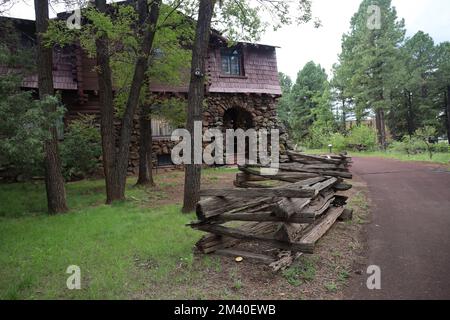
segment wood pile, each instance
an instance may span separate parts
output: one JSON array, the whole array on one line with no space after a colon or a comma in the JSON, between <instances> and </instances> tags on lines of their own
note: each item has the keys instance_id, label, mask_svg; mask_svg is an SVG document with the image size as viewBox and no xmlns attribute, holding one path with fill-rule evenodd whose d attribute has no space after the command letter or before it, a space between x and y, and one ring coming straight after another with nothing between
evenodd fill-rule
<instances>
[{"instance_id":1,"label":"wood pile","mask_svg":"<svg viewBox=\"0 0 450 320\"><path fill-rule=\"evenodd\" d=\"M353 177L349 171L351 159L345 155L320 156L310 155L289 151L281 164L278 172L270 174L267 169L258 165L248 165L240 167L234 184L236 188L230 189L213 189L201 191L202 200L197 205L196 214L198 220L188 225L193 228L208 233L195 245L201 253L208 254L212 253L243 258L269 264L276 271L286 268L303 253L313 254L316 243L331 227L339 219L351 219L352 212L344 208L348 198L341 193L352 186L344 181Z\"/></svg>"}]
</instances>

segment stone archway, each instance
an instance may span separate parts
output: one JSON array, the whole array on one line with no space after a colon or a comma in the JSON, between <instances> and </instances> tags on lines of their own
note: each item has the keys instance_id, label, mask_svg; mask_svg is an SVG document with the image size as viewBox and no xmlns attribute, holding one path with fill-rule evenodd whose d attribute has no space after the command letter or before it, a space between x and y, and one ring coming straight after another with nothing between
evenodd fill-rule
<instances>
[{"instance_id":1,"label":"stone archway","mask_svg":"<svg viewBox=\"0 0 450 320\"><path fill-rule=\"evenodd\" d=\"M254 127L254 123L252 114L248 111L240 107L233 107L228 109L224 112L223 119L223 123L224 129L243 129L244 131Z\"/></svg>"}]
</instances>

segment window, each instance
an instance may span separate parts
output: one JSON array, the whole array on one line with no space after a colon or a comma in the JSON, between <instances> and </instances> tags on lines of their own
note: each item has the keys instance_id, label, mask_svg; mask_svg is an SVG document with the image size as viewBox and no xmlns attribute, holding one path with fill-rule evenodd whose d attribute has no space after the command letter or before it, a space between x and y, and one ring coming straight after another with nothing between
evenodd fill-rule
<instances>
[{"instance_id":1,"label":"window","mask_svg":"<svg viewBox=\"0 0 450 320\"><path fill-rule=\"evenodd\" d=\"M226 75L237 76L242 76L243 74L242 61L242 57L241 50L234 48L231 49L227 48L221 48L221 66L222 74Z\"/></svg>"},{"instance_id":2,"label":"window","mask_svg":"<svg viewBox=\"0 0 450 320\"><path fill-rule=\"evenodd\" d=\"M157 118L156 119L152 119L151 122L152 136L158 137L159 136L171 136L173 129L172 127L166 120Z\"/></svg>"}]
</instances>

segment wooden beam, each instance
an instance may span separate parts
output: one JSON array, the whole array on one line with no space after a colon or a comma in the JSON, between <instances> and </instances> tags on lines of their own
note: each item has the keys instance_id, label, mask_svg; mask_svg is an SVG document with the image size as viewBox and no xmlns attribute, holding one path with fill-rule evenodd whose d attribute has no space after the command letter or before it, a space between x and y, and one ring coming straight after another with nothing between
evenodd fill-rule
<instances>
[{"instance_id":1,"label":"wooden beam","mask_svg":"<svg viewBox=\"0 0 450 320\"><path fill-rule=\"evenodd\" d=\"M275 247L287 250L298 252L309 253L313 253L314 249L314 244L306 243L294 243L279 241L272 237L253 234L238 229L230 228L218 225L192 225L193 228L203 231L234 238L241 240L254 241L252 240L264 242Z\"/></svg>"},{"instance_id":2,"label":"wooden beam","mask_svg":"<svg viewBox=\"0 0 450 320\"><path fill-rule=\"evenodd\" d=\"M258 262L266 264L270 264L274 262L276 260L275 259L267 255L248 252L246 251L237 250L229 249L220 249L215 252L218 255L231 257L235 258L238 257L242 257L249 260Z\"/></svg>"},{"instance_id":3,"label":"wooden beam","mask_svg":"<svg viewBox=\"0 0 450 320\"><path fill-rule=\"evenodd\" d=\"M344 209L343 207L335 207L329 209L326 215L321 220L314 224L312 228L303 235L300 241L301 244L305 244L314 245L333 225L342 213L343 213Z\"/></svg>"},{"instance_id":4,"label":"wooden beam","mask_svg":"<svg viewBox=\"0 0 450 320\"><path fill-rule=\"evenodd\" d=\"M236 198L249 198L253 199L256 198L273 197L296 198L302 198L313 197L315 194L315 190L309 189L280 188L263 189L257 188L248 188L244 190L240 189L218 189L200 190L200 196L205 197L213 197Z\"/></svg>"}]
</instances>

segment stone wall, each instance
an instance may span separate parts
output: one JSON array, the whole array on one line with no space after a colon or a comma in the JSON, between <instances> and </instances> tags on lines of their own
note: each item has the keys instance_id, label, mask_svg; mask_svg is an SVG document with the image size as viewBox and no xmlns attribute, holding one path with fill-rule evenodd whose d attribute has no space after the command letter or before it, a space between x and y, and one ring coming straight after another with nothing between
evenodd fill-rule
<instances>
[{"instance_id":1,"label":"stone wall","mask_svg":"<svg viewBox=\"0 0 450 320\"><path fill-rule=\"evenodd\" d=\"M227 111L233 108L238 108L247 111L251 116L254 128L258 130L263 128L268 129L280 129L280 150L283 154L287 140L287 132L278 124L276 110L278 97L270 95L244 94L219 94L215 93L208 95L206 99L207 105L203 114L203 129L211 128L215 128L224 130L227 129L227 125L224 121L224 116ZM129 174L137 174L139 162L139 122L136 116L134 127L130 154L129 169ZM176 142L170 141L170 137L153 138L153 155L154 165L156 165L156 160L158 155L170 154Z\"/></svg>"}]
</instances>

